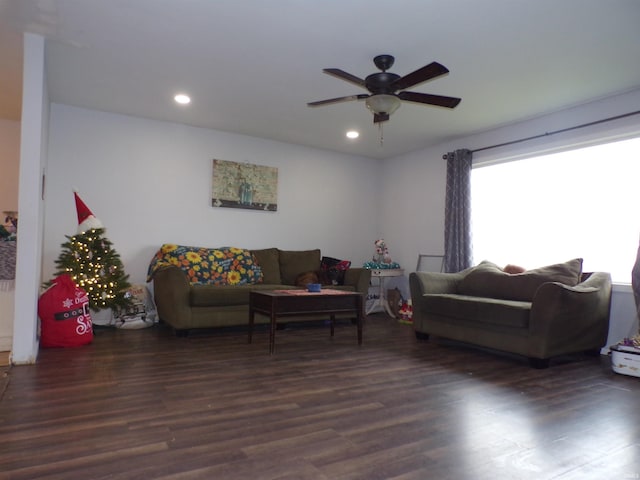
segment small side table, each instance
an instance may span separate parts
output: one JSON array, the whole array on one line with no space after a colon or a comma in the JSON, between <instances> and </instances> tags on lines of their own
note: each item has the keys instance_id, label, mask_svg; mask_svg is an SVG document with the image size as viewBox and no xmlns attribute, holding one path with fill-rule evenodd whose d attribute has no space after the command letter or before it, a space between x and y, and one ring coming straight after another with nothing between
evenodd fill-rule
<instances>
[{"instance_id":1,"label":"small side table","mask_svg":"<svg viewBox=\"0 0 640 480\"><path fill-rule=\"evenodd\" d=\"M386 278L402 276L404 274L404 270L400 268L396 269L371 269L371 278L378 278L379 284L379 295L366 311L367 315L375 311L386 311L392 318L396 318L390 308L386 297L386 293L384 285Z\"/></svg>"}]
</instances>

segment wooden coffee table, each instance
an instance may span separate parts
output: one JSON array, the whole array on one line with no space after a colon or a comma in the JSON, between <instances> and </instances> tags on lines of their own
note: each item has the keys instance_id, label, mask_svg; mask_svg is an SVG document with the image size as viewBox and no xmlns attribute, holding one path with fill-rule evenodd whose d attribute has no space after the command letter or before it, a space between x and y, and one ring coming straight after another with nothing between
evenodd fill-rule
<instances>
[{"instance_id":1,"label":"wooden coffee table","mask_svg":"<svg viewBox=\"0 0 640 480\"><path fill-rule=\"evenodd\" d=\"M304 290L276 290L250 291L249 313L248 343L252 343L252 337L255 313L261 313L270 317L270 338L269 353L273 355L275 348L275 335L278 318L310 315L327 314L331 322L331 337L334 333L335 315L345 313L354 314L357 320L357 331L358 345L362 345L363 293L328 289L324 289L320 292L308 292Z\"/></svg>"}]
</instances>

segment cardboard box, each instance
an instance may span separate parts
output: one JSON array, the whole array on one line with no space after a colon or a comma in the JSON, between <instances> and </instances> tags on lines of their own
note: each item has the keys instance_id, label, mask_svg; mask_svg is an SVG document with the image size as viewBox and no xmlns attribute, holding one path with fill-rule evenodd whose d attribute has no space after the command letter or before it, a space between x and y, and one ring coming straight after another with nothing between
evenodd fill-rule
<instances>
[{"instance_id":1,"label":"cardboard box","mask_svg":"<svg viewBox=\"0 0 640 480\"><path fill-rule=\"evenodd\" d=\"M625 375L640 377L640 351L625 351L628 350L633 350L630 348L626 348L616 345L611 347L610 348L612 357L612 368L614 372Z\"/></svg>"}]
</instances>

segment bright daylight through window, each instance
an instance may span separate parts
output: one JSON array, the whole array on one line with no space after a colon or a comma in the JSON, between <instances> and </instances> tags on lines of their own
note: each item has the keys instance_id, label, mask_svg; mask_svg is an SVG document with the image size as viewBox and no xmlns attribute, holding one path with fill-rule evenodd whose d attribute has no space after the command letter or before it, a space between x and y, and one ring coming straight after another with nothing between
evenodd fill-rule
<instances>
[{"instance_id":1,"label":"bright daylight through window","mask_svg":"<svg viewBox=\"0 0 640 480\"><path fill-rule=\"evenodd\" d=\"M630 283L640 237L640 138L627 140L522 160L475 167L471 176L473 256L475 265L485 259L502 266L512 263L529 269L578 257L584 258L583 271L608 271L615 283Z\"/></svg>"}]
</instances>

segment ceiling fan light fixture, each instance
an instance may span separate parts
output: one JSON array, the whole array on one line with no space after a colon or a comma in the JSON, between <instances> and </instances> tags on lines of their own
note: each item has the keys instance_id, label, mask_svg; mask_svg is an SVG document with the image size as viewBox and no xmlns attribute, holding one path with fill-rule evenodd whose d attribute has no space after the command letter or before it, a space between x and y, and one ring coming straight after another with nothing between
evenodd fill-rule
<instances>
[{"instance_id":1,"label":"ceiling fan light fixture","mask_svg":"<svg viewBox=\"0 0 640 480\"><path fill-rule=\"evenodd\" d=\"M402 101L395 95L385 94L376 94L368 97L365 102L367 108L375 114L385 114L390 115L398 109Z\"/></svg>"}]
</instances>

